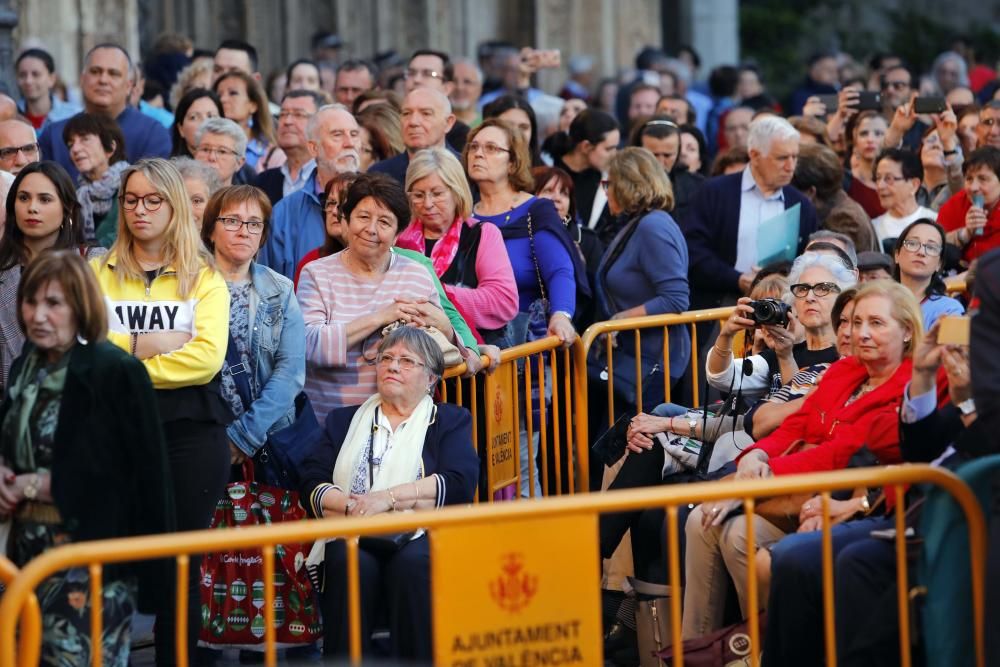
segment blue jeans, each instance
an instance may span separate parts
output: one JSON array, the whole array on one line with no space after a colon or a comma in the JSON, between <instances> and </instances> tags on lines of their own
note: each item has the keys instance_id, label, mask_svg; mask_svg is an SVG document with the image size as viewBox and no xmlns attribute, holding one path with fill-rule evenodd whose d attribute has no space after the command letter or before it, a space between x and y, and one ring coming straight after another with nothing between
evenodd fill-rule
<instances>
[{"instance_id":1,"label":"blue jeans","mask_svg":"<svg viewBox=\"0 0 1000 667\"><path fill-rule=\"evenodd\" d=\"M821 531L788 535L771 548L772 561L767 630L764 643L763 665L821 665L824 661ZM831 532L835 574L836 629L838 638L847 637L870 619L866 611L888 586L894 584L894 578L876 583L872 580L860 587L861 578L852 574L858 565L867 570L866 557L858 559L857 548L888 546L893 565L893 543L873 540L869 535L871 531L894 526L893 520L882 517L871 517L847 522L834 526ZM838 664L843 664L846 657L838 648ZM892 618L880 618L877 623L890 623Z\"/></svg>"}]
</instances>

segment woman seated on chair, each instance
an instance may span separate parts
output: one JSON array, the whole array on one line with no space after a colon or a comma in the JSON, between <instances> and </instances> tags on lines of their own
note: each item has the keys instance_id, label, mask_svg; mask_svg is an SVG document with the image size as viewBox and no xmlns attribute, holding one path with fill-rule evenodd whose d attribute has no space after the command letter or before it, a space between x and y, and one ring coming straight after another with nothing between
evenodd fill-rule
<instances>
[{"instance_id":1,"label":"woman seated on chair","mask_svg":"<svg viewBox=\"0 0 1000 667\"><path fill-rule=\"evenodd\" d=\"M873 281L860 288L854 301L852 337L854 354L833 364L798 412L787 418L775 432L759 441L739 457L736 479L752 479L788 474L843 469L864 444L882 465L900 462L898 415L904 388L911 375L913 350L920 344L923 333L919 306L910 291L895 282ZM686 520L686 561L687 579L701 584L684 588L683 636L688 639L706 635L722 627L726 589L724 577L731 577L736 587L744 617L757 611L748 609L746 578L747 564L746 517L729 515L741 501L727 500L699 504ZM775 524L777 517L764 518L759 510L753 521L757 547L765 547L782 538L790 529ZM786 498L788 507L782 513L797 519L801 505L792 509L793 498Z\"/></svg>"},{"instance_id":2,"label":"woman seated on chair","mask_svg":"<svg viewBox=\"0 0 1000 667\"><path fill-rule=\"evenodd\" d=\"M379 344L375 363L377 392L360 405L336 409L328 414L323 435L302 467L304 505L311 516L369 516L386 512L436 508L446 505L472 502L479 471L479 460L472 442L470 413L466 409L445 403L435 404L431 394L445 369L441 349L429 335L410 325L392 330ZM387 606L390 628L392 657L431 661L429 546L426 536L420 532L399 539L379 538L382 548L361 546L359 550L362 646L367 648L382 605ZM324 650L327 655L345 655L348 649L346 550L343 540L316 543L308 562L313 567L324 561L325 585L321 599L325 623Z\"/></svg>"}]
</instances>

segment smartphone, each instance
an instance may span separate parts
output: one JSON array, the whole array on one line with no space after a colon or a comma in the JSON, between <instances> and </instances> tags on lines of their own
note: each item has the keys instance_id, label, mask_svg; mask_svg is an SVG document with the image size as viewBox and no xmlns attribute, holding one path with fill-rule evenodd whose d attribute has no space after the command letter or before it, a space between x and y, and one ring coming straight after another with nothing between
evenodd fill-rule
<instances>
[{"instance_id":1,"label":"smartphone","mask_svg":"<svg viewBox=\"0 0 1000 667\"><path fill-rule=\"evenodd\" d=\"M940 344L959 345L968 346L970 341L970 332L971 326L970 317L963 315L961 316L954 315L941 317L939 326L937 339Z\"/></svg>"},{"instance_id":2,"label":"smartphone","mask_svg":"<svg viewBox=\"0 0 1000 667\"><path fill-rule=\"evenodd\" d=\"M882 111L882 106L881 95L879 92L867 91L859 91L858 96L852 107L858 111L864 111L869 110Z\"/></svg>"},{"instance_id":3,"label":"smartphone","mask_svg":"<svg viewBox=\"0 0 1000 667\"><path fill-rule=\"evenodd\" d=\"M921 96L914 99L914 112L917 114L937 114L945 111L947 108L946 99L942 96Z\"/></svg>"},{"instance_id":4,"label":"smartphone","mask_svg":"<svg viewBox=\"0 0 1000 667\"><path fill-rule=\"evenodd\" d=\"M819 100L825 107L828 114L837 111L839 102L839 95L835 94L829 94L825 95L821 95L817 96Z\"/></svg>"}]
</instances>

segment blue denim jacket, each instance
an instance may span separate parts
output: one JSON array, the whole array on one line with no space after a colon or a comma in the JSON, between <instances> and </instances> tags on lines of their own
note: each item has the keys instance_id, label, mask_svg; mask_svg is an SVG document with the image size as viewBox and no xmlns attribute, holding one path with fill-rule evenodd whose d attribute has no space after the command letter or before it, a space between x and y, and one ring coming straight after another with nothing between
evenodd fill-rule
<instances>
[{"instance_id":1,"label":"blue denim jacket","mask_svg":"<svg viewBox=\"0 0 1000 667\"><path fill-rule=\"evenodd\" d=\"M305 337L303 318L290 280L257 263L250 263L250 277L254 287L251 293L251 307L254 314L251 336L251 388L254 398L249 410L227 427L228 438L245 453L251 456L264 445L268 433L289 426L295 418L294 400L303 388L305 376Z\"/></svg>"}]
</instances>

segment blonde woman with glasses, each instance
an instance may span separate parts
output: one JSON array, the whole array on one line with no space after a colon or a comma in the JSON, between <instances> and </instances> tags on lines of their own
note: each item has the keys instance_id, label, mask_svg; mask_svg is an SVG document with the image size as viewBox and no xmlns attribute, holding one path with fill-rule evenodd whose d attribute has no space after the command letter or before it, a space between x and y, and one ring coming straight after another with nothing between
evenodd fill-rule
<instances>
[{"instance_id":1,"label":"blonde woman with glasses","mask_svg":"<svg viewBox=\"0 0 1000 667\"><path fill-rule=\"evenodd\" d=\"M220 393L220 375L227 343L230 296L226 285L199 237L181 174L170 162L159 158L142 160L123 172L119 202L120 212L117 239L106 256L92 262L107 305L110 330L107 339L142 361L156 391L174 488L174 499L178 530L208 529L217 500L221 498L229 473L230 456L225 427L233 418ZM174 650L175 613L172 595L157 616L156 649L158 665L176 665ZM194 557L189 570L188 628L199 628L200 618L198 583L199 558ZM198 633L190 632L187 652L193 655Z\"/></svg>"}]
</instances>

